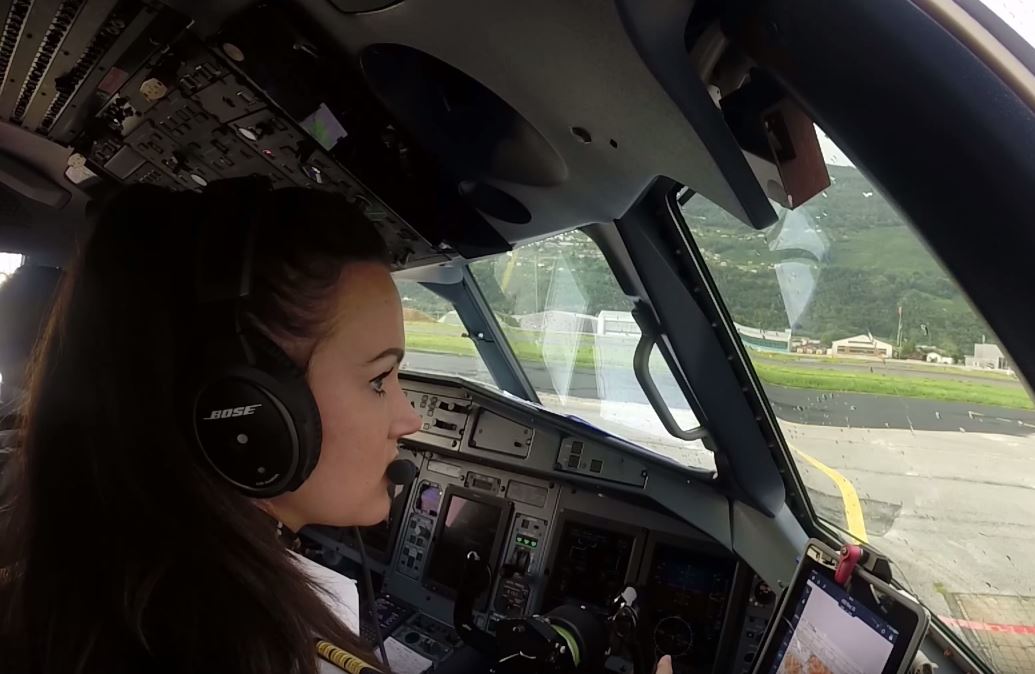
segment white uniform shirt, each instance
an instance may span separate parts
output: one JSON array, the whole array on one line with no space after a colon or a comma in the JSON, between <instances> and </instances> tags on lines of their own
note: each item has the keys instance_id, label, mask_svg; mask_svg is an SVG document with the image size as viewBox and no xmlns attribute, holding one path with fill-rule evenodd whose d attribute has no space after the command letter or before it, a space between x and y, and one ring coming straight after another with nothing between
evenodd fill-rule
<instances>
[{"instance_id":1,"label":"white uniform shirt","mask_svg":"<svg viewBox=\"0 0 1035 674\"><path fill-rule=\"evenodd\" d=\"M360 633L359 594L355 581L302 556L292 552L293 557L301 570L314 580L322 591L320 593L325 602L338 619L356 635Z\"/></svg>"}]
</instances>

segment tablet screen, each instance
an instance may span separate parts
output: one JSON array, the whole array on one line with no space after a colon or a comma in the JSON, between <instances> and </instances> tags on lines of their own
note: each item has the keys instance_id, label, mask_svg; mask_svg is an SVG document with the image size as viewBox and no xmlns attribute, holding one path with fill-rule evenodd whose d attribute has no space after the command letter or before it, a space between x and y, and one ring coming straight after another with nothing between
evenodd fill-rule
<instances>
[{"instance_id":1,"label":"tablet screen","mask_svg":"<svg viewBox=\"0 0 1035 674\"><path fill-rule=\"evenodd\" d=\"M806 575L800 594L792 608L788 606L784 617L788 624L767 674L882 674L891 657L896 642L901 635L885 619L862 604L840 586L816 569L810 569Z\"/></svg>"}]
</instances>

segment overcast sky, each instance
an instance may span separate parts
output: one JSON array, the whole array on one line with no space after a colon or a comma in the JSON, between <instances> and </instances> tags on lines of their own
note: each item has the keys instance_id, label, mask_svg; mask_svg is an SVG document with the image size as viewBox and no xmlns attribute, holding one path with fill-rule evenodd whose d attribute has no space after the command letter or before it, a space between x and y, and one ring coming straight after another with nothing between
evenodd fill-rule
<instances>
[{"instance_id":1,"label":"overcast sky","mask_svg":"<svg viewBox=\"0 0 1035 674\"><path fill-rule=\"evenodd\" d=\"M21 264L22 258L21 254L0 253L0 274L5 274L13 272Z\"/></svg>"},{"instance_id":2,"label":"overcast sky","mask_svg":"<svg viewBox=\"0 0 1035 674\"><path fill-rule=\"evenodd\" d=\"M986 6L997 14L1009 25L1032 45L1035 45L1035 5L1029 0L981 0Z\"/></svg>"}]
</instances>

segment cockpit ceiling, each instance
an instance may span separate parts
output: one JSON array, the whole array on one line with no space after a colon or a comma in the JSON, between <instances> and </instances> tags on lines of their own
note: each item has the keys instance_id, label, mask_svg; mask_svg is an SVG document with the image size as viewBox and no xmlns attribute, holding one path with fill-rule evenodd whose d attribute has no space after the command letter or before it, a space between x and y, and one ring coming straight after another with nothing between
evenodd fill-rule
<instances>
[{"instance_id":1,"label":"cockpit ceiling","mask_svg":"<svg viewBox=\"0 0 1035 674\"><path fill-rule=\"evenodd\" d=\"M47 206L83 220L85 195L96 198L118 183L153 182L178 189L195 189L215 179L259 172L271 175L276 183L337 190L363 202L399 253L399 266L406 267L499 253L513 244L590 223L611 221L623 215L657 176L673 177L754 226L767 226L774 214L718 107L694 69L685 38L692 2L510 3L499 0L401 1L371 12L368 3L320 0L247 6L240 2L143 2L139 0L24 0L0 4L6 21L0 44L8 75L0 85L0 118L6 124L4 152L76 197ZM55 161L83 165L98 178L85 178L76 167L77 185L55 174ZM25 224L0 214L0 244L15 242L2 231ZM328 143L313 136L316 125L341 129ZM39 192L15 189L21 199L39 205ZM0 165L0 180L9 185L11 176Z\"/></svg>"},{"instance_id":2,"label":"cockpit ceiling","mask_svg":"<svg viewBox=\"0 0 1035 674\"><path fill-rule=\"evenodd\" d=\"M431 3L401 2L381 12L348 15L319 0L305 0L302 4L350 52L361 57L381 45L404 45L416 54L448 64L507 102L522 122L541 134L567 166L566 177L558 181L553 165L544 165L539 185L517 180L503 172L482 176L524 202L535 217L528 225L494 222L509 241L585 223L608 221L622 215L656 175L666 175L692 187L741 218L762 217L757 201L765 202L719 112L691 67L684 43L684 32L693 2L641 3L480 2L464 0ZM739 192L735 188L738 176L752 181Z\"/></svg>"}]
</instances>

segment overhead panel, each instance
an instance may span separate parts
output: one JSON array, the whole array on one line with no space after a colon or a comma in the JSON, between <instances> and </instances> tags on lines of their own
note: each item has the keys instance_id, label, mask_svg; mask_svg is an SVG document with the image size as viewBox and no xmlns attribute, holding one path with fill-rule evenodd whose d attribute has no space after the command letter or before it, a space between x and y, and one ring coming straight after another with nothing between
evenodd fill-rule
<instances>
[{"instance_id":1,"label":"overhead panel","mask_svg":"<svg viewBox=\"0 0 1035 674\"><path fill-rule=\"evenodd\" d=\"M42 79L42 70L48 66L56 49L71 25L84 0L36 0L31 3L14 2L8 15L11 32L5 35L5 43L10 39L14 39L14 47L0 92L0 119L18 121L13 117L20 104L22 113ZM28 11L22 16L27 4Z\"/></svg>"},{"instance_id":2,"label":"overhead panel","mask_svg":"<svg viewBox=\"0 0 1035 674\"><path fill-rule=\"evenodd\" d=\"M38 55L34 69L43 76L33 92L24 89L14 112L13 120L32 130L36 130L62 93L69 90L75 80L69 75L88 52L111 11L117 5L117 0L91 0L82 4L67 31L53 30L51 39L55 41L49 60Z\"/></svg>"},{"instance_id":3,"label":"overhead panel","mask_svg":"<svg viewBox=\"0 0 1035 674\"><path fill-rule=\"evenodd\" d=\"M359 79L331 82L329 72L341 59L331 49L320 55L310 46L303 57L324 59L311 65L307 96L301 101L291 98L301 74L296 68L278 71L279 81L256 81L257 73L240 68L244 59L239 47L222 47L230 40L245 46L250 66L262 74L297 56L297 33L280 17L288 15L266 11L266 27L253 26L246 17L240 29L256 43L220 35L207 42L187 30L192 19L154 0L24 0L0 4L0 119L7 129L21 131L20 144L6 147L18 158L29 137L53 141L65 165L47 166L47 178L66 186L69 180L86 192L111 181L149 184L175 190L199 190L218 179L257 175L268 176L274 187L300 187L338 193L356 206L382 233L399 267L448 262L464 236L492 253L506 249L506 242L484 225L450 239L435 225L438 181L431 167L399 142L398 147L366 143L356 151L334 147L336 138L351 136L354 141L378 137L393 124L370 100ZM364 127L327 107L333 94L364 105ZM371 190L355 172L355 165L376 166L379 188ZM403 219L394 207L418 202L408 184L422 185L429 194ZM344 118L350 127L334 138L319 137L321 131ZM450 213L457 222L478 215L470 209ZM398 186L386 202L381 185ZM338 66L333 75L347 78L346 67ZM418 229L410 225L411 216L428 226ZM282 50L270 54L269 38ZM495 238L477 237L487 230Z\"/></svg>"},{"instance_id":4,"label":"overhead panel","mask_svg":"<svg viewBox=\"0 0 1035 674\"><path fill-rule=\"evenodd\" d=\"M71 69L63 73L55 72L55 87L59 91L41 120L38 130L59 143L70 143L90 120L119 93L133 73L137 73L155 53L167 47L169 43L189 25L188 18L162 7L153 7L138 0L120 0L109 13Z\"/></svg>"}]
</instances>

